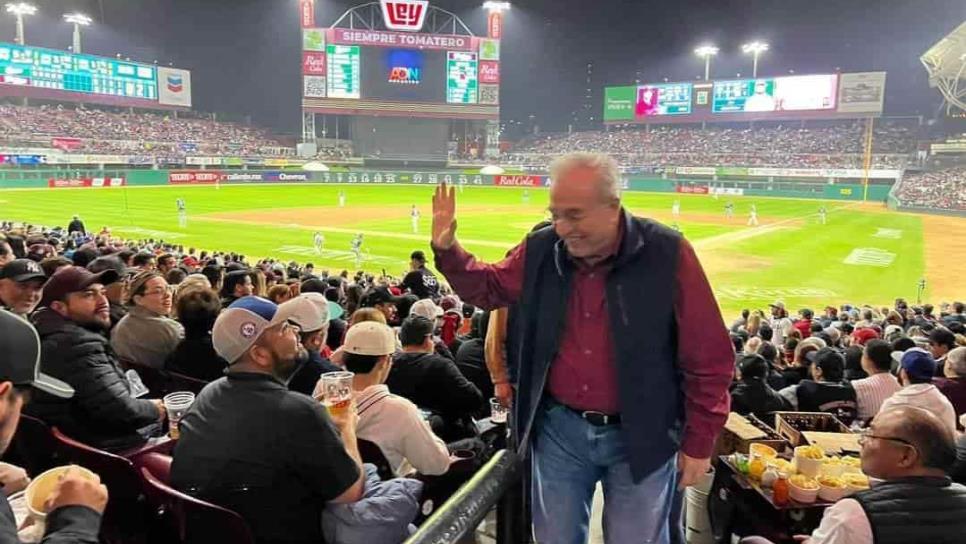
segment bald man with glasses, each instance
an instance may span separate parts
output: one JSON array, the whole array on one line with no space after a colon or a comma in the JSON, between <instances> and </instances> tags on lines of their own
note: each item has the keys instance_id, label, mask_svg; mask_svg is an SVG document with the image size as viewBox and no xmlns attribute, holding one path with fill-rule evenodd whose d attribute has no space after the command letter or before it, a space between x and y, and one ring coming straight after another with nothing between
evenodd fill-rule
<instances>
[{"instance_id":1,"label":"bald man with glasses","mask_svg":"<svg viewBox=\"0 0 966 544\"><path fill-rule=\"evenodd\" d=\"M860 438L862 471L881 482L868 489L841 500L826 510L820 525L810 536L800 536L795 539L810 544L951 544L961 542L966 532L966 487L951 480L948 473L956 459L956 453L953 433L937 416L920 408L906 406L880 412ZM760 544L768 541L755 537L743 540L742 544Z\"/></svg>"}]
</instances>

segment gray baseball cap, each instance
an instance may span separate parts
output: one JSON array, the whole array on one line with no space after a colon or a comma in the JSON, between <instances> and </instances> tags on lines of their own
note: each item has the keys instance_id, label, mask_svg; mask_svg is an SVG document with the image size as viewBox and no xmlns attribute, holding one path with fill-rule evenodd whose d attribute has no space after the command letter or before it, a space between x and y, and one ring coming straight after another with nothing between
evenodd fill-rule
<instances>
[{"instance_id":1,"label":"gray baseball cap","mask_svg":"<svg viewBox=\"0 0 966 544\"><path fill-rule=\"evenodd\" d=\"M0 310L0 353L4 353L0 360L0 381L8 381L21 386L26 385L60 398L71 398L74 394L74 389L66 383L40 372L41 343L38 334L32 325L24 319L4 310Z\"/></svg>"}]
</instances>

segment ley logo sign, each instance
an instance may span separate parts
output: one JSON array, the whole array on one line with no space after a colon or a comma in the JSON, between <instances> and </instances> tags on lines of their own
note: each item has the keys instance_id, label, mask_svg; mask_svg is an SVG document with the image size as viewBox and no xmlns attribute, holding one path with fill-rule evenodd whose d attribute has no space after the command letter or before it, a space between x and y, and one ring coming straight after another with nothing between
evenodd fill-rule
<instances>
[{"instance_id":1,"label":"ley logo sign","mask_svg":"<svg viewBox=\"0 0 966 544\"><path fill-rule=\"evenodd\" d=\"M418 32L423 26L428 8L429 2L426 0L380 0L381 7L385 25L389 30L399 31Z\"/></svg>"}]
</instances>

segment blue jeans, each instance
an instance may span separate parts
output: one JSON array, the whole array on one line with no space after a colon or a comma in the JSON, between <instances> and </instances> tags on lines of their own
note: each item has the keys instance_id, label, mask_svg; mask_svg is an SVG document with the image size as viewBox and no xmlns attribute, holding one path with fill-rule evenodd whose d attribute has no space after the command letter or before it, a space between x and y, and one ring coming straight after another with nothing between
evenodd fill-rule
<instances>
[{"instance_id":1,"label":"blue jeans","mask_svg":"<svg viewBox=\"0 0 966 544\"><path fill-rule=\"evenodd\" d=\"M670 519L677 481L676 456L672 456L667 462L637 484L633 482L619 425L593 426L570 409L552 401L543 401L535 421L531 444L532 460L532 517L535 538L538 544L586 544L592 500L597 482L602 483L604 497L603 534L607 544L670 543Z\"/></svg>"}]
</instances>

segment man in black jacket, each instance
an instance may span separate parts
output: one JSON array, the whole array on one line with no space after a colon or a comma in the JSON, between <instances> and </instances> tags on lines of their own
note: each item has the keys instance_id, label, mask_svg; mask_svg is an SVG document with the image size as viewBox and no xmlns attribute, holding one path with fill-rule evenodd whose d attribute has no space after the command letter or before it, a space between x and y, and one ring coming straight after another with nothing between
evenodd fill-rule
<instances>
[{"instance_id":1,"label":"man in black jacket","mask_svg":"<svg viewBox=\"0 0 966 544\"><path fill-rule=\"evenodd\" d=\"M418 406L429 410L443 419L445 429L438 433L445 440L454 440L454 426L458 426L459 420L467 418L481 409L484 399L478 388L463 376L453 361L434 353L433 333L434 323L422 317L412 316L404 320L400 335L403 352L394 356L393 365L386 383L392 393L407 398Z\"/></svg>"},{"instance_id":2,"label":"man in black jacket","mask_svg":"<svg viewBox=\"0 0 966 544\"><path fill-rule=\"evenodd\" d=\"M772 412L787 410L791 407L788 402L773 389L769 385L766 380L770 367L765 358L757 354L745 354L738 360L738 368L740 375L740 380L731 391L732 411L742 415L752 414L761 419Z\"/></svg>"},{"instance_id":3,"label":"man in black jacket","mask_svg":"<svg viewBox=\"0 0 966 544\"><path fill-rule=\"evenodd\" d=\"M421 299L430 298L437 302L439 298L439 283L437 277L430 271L426 267L426 258L423 251L414 251L411 255L411 270L404 278L400 287L409 291Z\"/></svg>"},{"instance_id":4,"label":"man in black jacket","mask_svg":"<svg viewBox=\"0 0 966 544\"><path fill-rule=\"evenodd\" d=\"M70 386L39 372L40 342L36 332L29 323L11 313L0 309L0 350L4 355L0 360L0 454L2 454L13 438L28 391L42 391L53 396L68 399L75 393ZM107 489L99 483L68 472L58 484L51 495L45 508L47 513L45 534L43 540L44 544L97 544L101 517L108 498ZM0 543L19 543L16 520L5 493L0 493Z\"/></svg>"},{"instance_id":5,"label":"man in black jacket","mask_svg":"<svg viewBox=\"0 0 966 544\"><path fill-rule=\"evenodd\" d=\"M70 436L89 445L111 451L129 449L143 444L150 433L158 431L155 424L163 421L165 414L162 401L133 398L129 383L119 365L117 357L104 334L110 326L109 303L105 295L105 285L117 280L117 274L112 270L94 274L81 267L63 267L51 277L46 286L40 309L32 318L42 341L42 371L69 384L77 392L72 399L66 400L42 393L37 394L27 411Z\"/></svg>"},{"instance_id":6,"label":"man in black jacket","mask_svg":"<svg viewBox=\"0 0 966 544\"><path fill-rule=\"evenodd\" d=\"M803 380L796 385L787 387L779 392L790 404L792 410L807 412L824 412L833 414L848 426L856 419L858 410L855 390L848 382L844 382L844 357L836 349L825 347L817 351L807 353L806 358L811 363L810 370L812 379Z\"/></svg>"}]
</instances>

